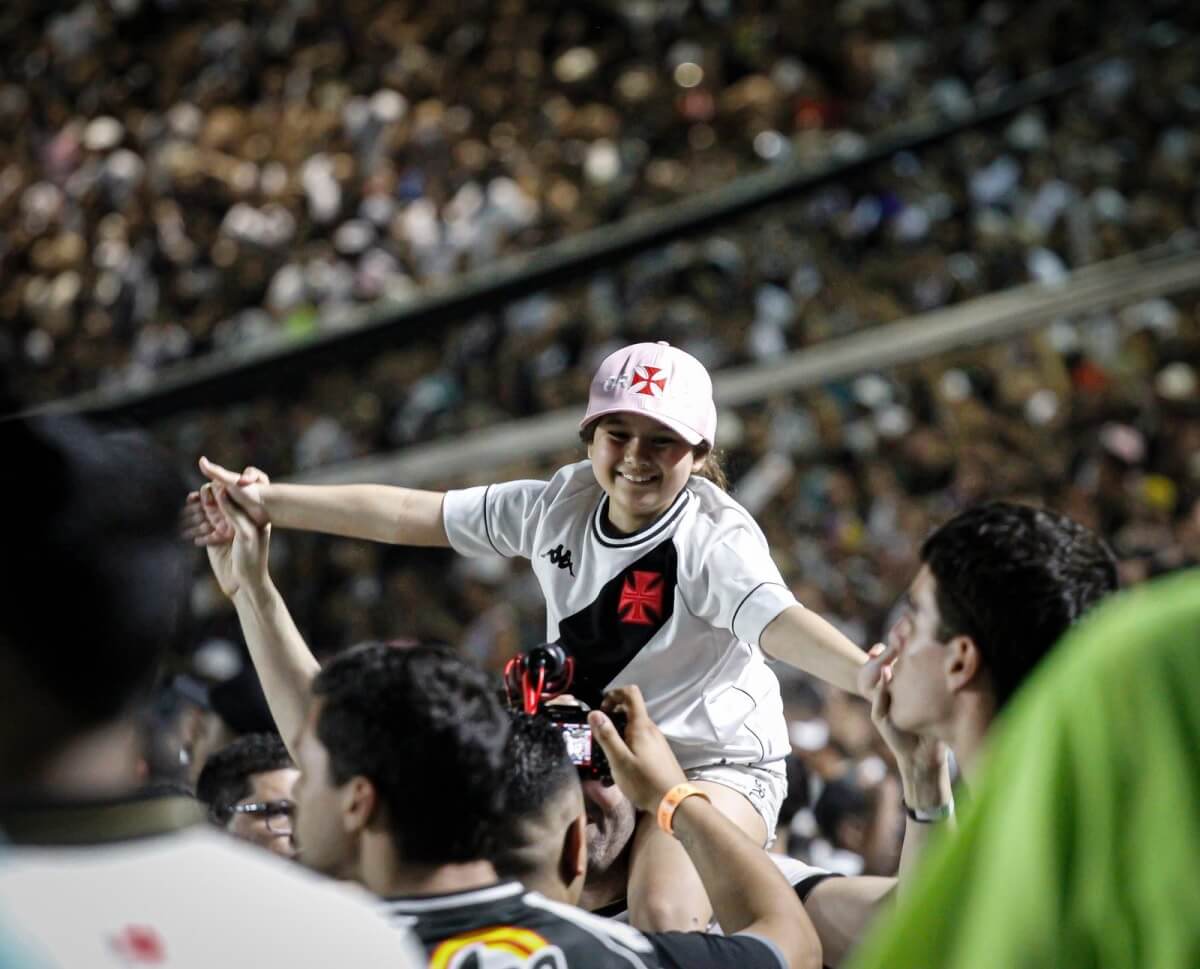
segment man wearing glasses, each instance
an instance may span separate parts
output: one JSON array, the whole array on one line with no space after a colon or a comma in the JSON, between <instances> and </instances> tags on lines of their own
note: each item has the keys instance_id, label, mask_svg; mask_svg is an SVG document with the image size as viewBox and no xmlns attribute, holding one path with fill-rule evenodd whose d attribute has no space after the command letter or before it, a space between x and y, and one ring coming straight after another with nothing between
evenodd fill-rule
<instances>
[{"instance_id":1,"label":"man wearing glasses","mask_svg":"<svg viewBox=\"0 0 1200 969\"><path fill-rule=\"evenodd\" d=\"M254 733L239 738L210 757L197 782L197 796L207 807L210 820L234 836L288 858L295 857L295 845L292 835L293 800L292 789L299 774L278 734Z\"/></svg>"}]
</instances>

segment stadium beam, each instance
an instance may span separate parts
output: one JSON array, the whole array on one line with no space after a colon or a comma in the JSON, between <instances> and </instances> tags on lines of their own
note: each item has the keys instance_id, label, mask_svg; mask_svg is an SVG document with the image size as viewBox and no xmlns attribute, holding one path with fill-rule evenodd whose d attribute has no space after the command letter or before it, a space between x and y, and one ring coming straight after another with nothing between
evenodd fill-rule
<instances>
[{"instance_id":1,"label":"stadium beam","mask_svg":"<svg viewBox=\"0 0 1200 969\"><path fill-rule=\"evenodd\" d=\"M1194 238L1180 238L1176 243L1094 264L1055 284L1029 284L870 329L790 354L771 364L725 370L714 375L714 394L722 409L729 408L855 376L913 363L934 355L985 345L1011 338L1061 318L1082 315L1159 296L1200 290L1200 254ZM481 429L432 443L317 470L291 479L307 483L382 483L413 487L438 486L485 473L491 481L497 468L523 459L551 454L578 443L577 428L581 408L575 407Z\"/></svg>"},{"instance_id":2,"label":"stadium beam","mask_svg":"<svg viewBox=\"0 0 1200 969\"><path fill-rule=\"evenodd\" d=\"M736 180L720 189L641 213L458 276L444 288L419 292L411 300L377 303L364 310L358 325L231 353L217 353L164 370L151 386L140 389L97 390L46 404L35 409L49 412L82 411L97 417L149 423L196 408L209 408L269 392L283 381L293 381L335 364L360 360L418 339L436 326L470 316L613 265L679 238L715 229L730 220L865 170L903 151L915 152L964 132L991 124L1080 87L1112 54L1087 57L976 98L972 109L955 118L927 118L901 124L864 144L857 144L820 164L782 163ZM1145 30L1130 40L1130 47L1143 45L1154 35Z\"/></svg>"}]
</instances>

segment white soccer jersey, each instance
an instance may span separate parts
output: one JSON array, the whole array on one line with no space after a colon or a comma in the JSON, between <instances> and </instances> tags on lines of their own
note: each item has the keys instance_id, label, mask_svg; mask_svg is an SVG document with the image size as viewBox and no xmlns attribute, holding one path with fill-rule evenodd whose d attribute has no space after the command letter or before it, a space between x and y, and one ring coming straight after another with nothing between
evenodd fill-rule
<instances>
[{"instance_id":1,"label":"white soccer jersey","mask_svg":"<svg viewBox=\"0 0 1200 969\"><path fill-rule=\"evenodd\" d=\"M156 966L166 969L210 969L214 967L312 967L367 966L391 969L413 969L424 964L413 939L401 937L379 914L377 904L363 891L325 880L297 865L204 826L175 830L159 824L172 805L137 803L71 811L70 826L90 825L97 816L101 827L126 831L128 837L83 844L11 844L0 847L0 908L17 941L42 957L47 965L96 969ZM145 835L146 819L160 830Z\"/></svg>"},{"instance_id":2,"label":"white soccer jersey","mask_svg":"<svg viewBox=\"0 0 1200 969\"><path fill-rule=\"evenodd\" d=\"M443 508L446 532L453 549L466 556L498 555L529 558L547 603L547 641L559 641L576 661L572 693L596 707L607 688L635 683L642 689L650 714L667 736L684 769L714 763L762 764L783 759L790 750L777 679L766 664L758 642L764 628L785 609L797 604L770 556L764 536L748 512L716 486L695 476L660 519L633 535L617 536L607 524L607 496L595 480L589 460L561 468L549 481L519 481L447 492Z\"/></svg>"}]
</instances>

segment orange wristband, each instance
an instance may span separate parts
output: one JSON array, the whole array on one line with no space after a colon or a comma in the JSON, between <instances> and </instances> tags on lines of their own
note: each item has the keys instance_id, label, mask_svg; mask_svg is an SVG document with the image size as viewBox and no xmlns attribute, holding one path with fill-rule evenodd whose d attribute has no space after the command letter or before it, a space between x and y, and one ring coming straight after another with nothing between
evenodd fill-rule
<instances>
[{"instance_id":1,"label":"orange wristband","mask_svg":"<svg viewBox=\"0 0 1200 969\"><path fill-rule=\"evenodd\" d=\"M657 810L657 821L660 829L669 835L674 835L673 826L673 817L679 805L687 798L693 796L698 796L711 803L710 797L702 790L690 783L684 782L673 787L663 797Z\"/></svg>"}]
</instances>

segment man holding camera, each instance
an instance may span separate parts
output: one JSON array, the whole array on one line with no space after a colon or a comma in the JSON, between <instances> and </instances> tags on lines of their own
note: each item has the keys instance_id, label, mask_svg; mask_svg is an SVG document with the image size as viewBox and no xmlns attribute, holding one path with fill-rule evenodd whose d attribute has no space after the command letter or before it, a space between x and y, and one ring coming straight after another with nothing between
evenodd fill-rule
<instances>
[{"instance_id":1,"label":"man holding camera","mask_svg":"<svg viewBox=\"0 0 1200 969\"><path fill-rule=\"evenodd\" d=\"M637 806L658 813L661 825L681 840L702 876L730 937L681 932L648 936L500 880L492 860L502 827L510 717L485 676L446 650L373 645L352 650L319 669L267 574L268 529L258 529L219 486L206 486L201 497L206 514L232 541L208 549L220 587L233 601L278 725L302 773L296 788L296 838L301 861L335 876L357 880L385 899L392 918L415 929L437 967L508 955L506 965L670 966L819 967L821 948L800 903L765 854L691 788L635 689L614 692L609 704L629 718L626 743L603 713L593 713L590 723L612 760L614 774ZM575 822L558 844L567 901L577 902L587 864L586 822L579 802Z\"/></svg>"}]
</instances>

